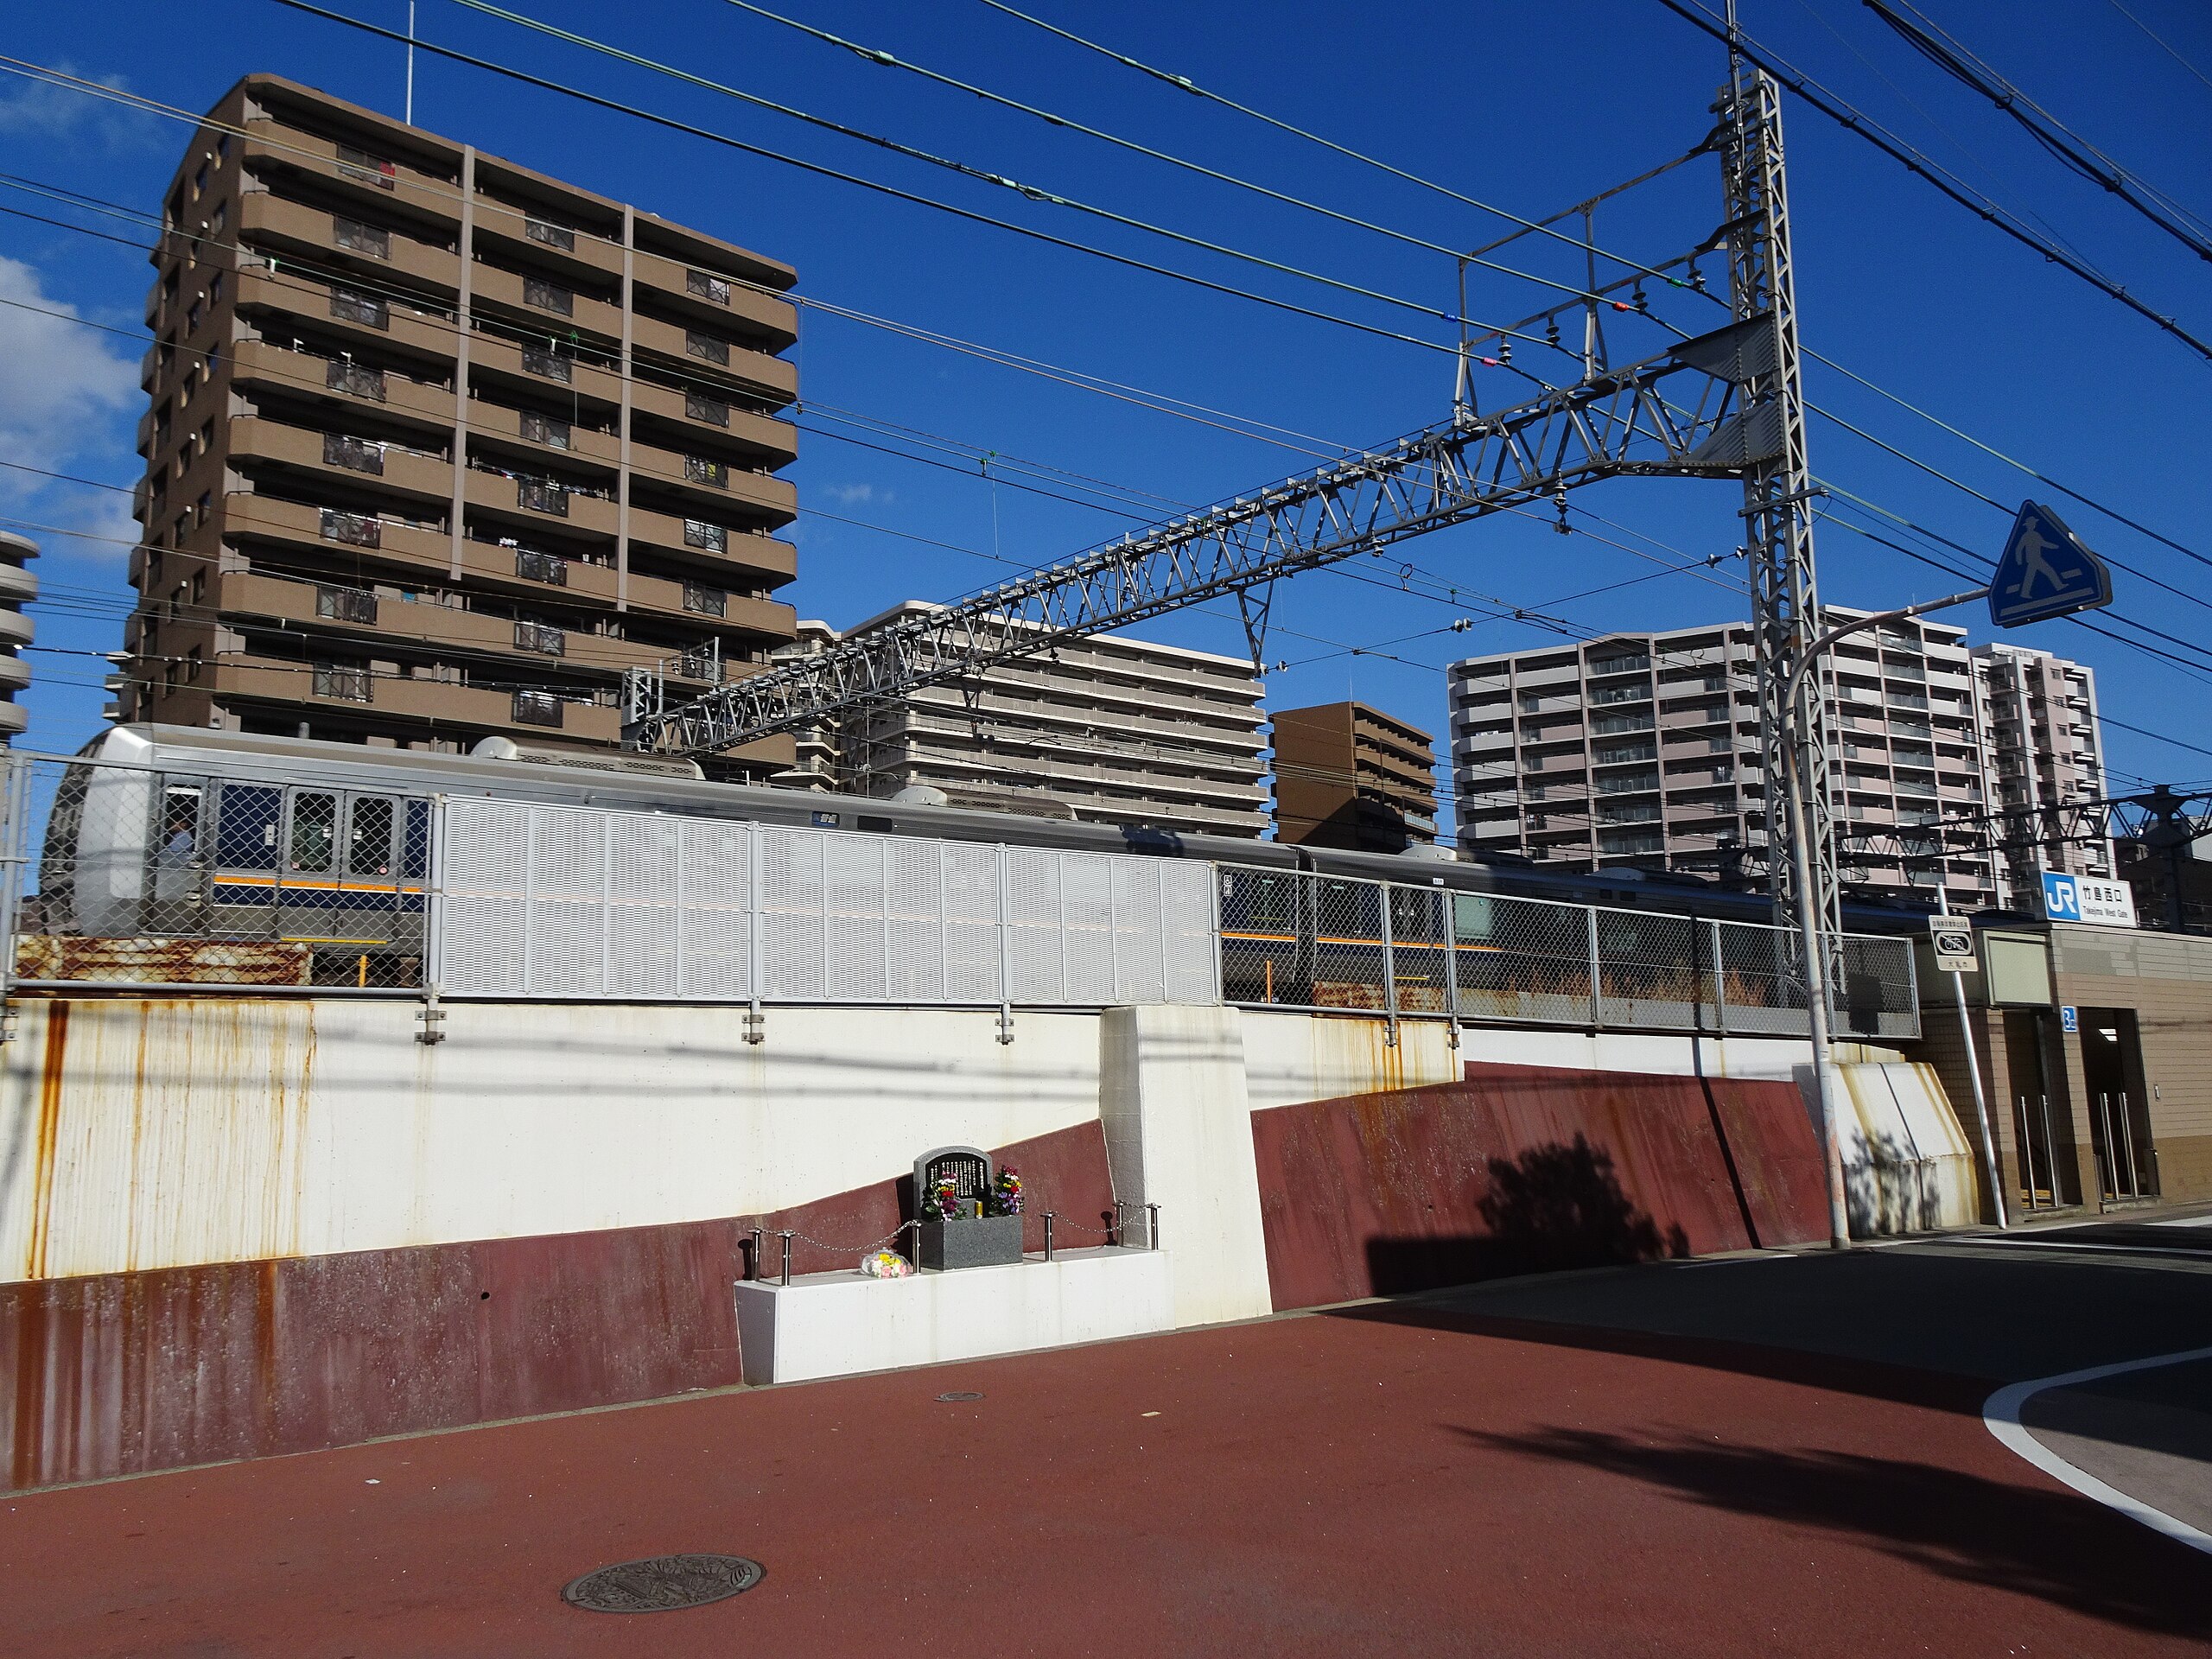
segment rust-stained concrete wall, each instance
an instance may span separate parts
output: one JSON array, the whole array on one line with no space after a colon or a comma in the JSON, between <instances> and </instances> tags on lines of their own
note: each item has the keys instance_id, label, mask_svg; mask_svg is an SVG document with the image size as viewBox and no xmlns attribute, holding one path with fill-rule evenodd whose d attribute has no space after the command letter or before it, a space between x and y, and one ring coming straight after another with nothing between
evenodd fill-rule
<instances>
[{"instance_id":1,"label":"rust-stained concrete wall","mask_svg":"<svg viewBox=\"0 0 2212 1659\"><path fill-rule=\"evenodd\" d=\"M1821 1152L1794 1084L1470 1064L1465 1081L1257 1111L1253 1122L1270 1281L1277 1308L1305 1306L1535 1270L1809 1242L1827 1236Z\"/></svg>"},{"instance_id":2,"label":"rust-stained concrete wall","mask_svg":"<svg viewBox=\"0 0 2212 1659\"><path fill-rule=\"evenodd\" d=\"M21 1037L0 1055L0 1281L664 1224L771 1211L897 1176L922 1149L944 1143L1002 1145L1097 1119L1097 1016L1023 1014L1013 1045L998 1043L994 1014L946 1010L770 1009L766 1044L743 1042L738 1009L707 1007L450 1004L443 1044L416 1044L413 1006L349 1000L200 999L22 1003Z\"/></svg>"},{"instance_id":3,"label":"rust-stained concrete wall","mask_svg":"<svg viewBox=\"0 0 2212 1659\"><path fill-rule=\"evenodd\" d=\"M651 1398L739 1382L741 1374L731 1284L745 1274L752 1227L795 1228L830 1244L865 1244L897 1227L907 1200L899 1181L885 1181L772 1214L652 1227L84 1276L0 1286L0 1433L5 1433L7 1490L353 1443L385 1435ZM1070 1217L1096 1225L1112 1205L1103 1138L1095 1122L998 1149L999 1160L1020 1167L1033 1195ZM800 1242L793 1256L797 1273L850 1264L853 1257ZM1041 1246L1041 1213L1030 1215L1029 1246Z\"/></svg>"}]
</instances>

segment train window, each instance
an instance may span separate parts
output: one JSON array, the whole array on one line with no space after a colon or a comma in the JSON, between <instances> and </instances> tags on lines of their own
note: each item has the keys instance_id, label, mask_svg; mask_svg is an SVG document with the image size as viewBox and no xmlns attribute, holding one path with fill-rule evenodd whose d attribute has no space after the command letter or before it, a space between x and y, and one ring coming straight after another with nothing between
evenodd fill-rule
<instances>
[{"instance_id":1,"label":"train window","mask_svg":"<svg viewBox=\"0 0 2212 1659\"><path fill-rule=\"evenodd\" d=\"M277 835L281 813L282 791L273 786L224 784L219 791L215 824L214 861L218 868L238 870L274 870L277 856Z\"/></svg>"},{"instance_id":2,"label":"train window","mask_svg":"<svg viewBox=\"0 0 2212 1659\"><path fill-rule=\"evenodd\" d=\"M353 875L387 877L393 872L392 847L396 803L389 798L360 795L349 802L346 849L346 871Z\"/></svg>"},{"instance_id":3,"label":"train window","mask_svg":"<svg viewBox=\"0 0 2212 1659\"><path fill-rule=\"evenodd\" d=\"M163 788L156 852L157 863L165 868L185 868L191 863L198 853L200 817L203 792L201 787L168 785Z\"/></svg>"},{"instance_id":4,"label":"train window","mask_svg":"<svg viewBox=\"0 0 2212 1659\"><path fill-rule=\"evenodd\" d=\"M427 877L429 853L430 830L430 802L415 799L406 802L405 832L400 852L400 873L403 879L419 880Z\"/></svg>"},{"instance_id":5,"label":"train window","mask_svg":"<svg viewBox=\"0 0 2212 1659\"><path fill-rule=\"evenodd\" d=\"M333 793L304 791L293 793L287 868L292 872L326 873L332 869L334 859L338 798Z\"/></svg>"}]
</instances>

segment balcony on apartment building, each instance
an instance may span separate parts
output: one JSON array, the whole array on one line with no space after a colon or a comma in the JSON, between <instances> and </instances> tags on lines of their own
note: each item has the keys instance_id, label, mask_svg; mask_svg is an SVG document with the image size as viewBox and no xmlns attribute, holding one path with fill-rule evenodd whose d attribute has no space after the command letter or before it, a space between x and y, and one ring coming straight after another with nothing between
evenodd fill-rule
<instances>
[{"instance_id":1,"label":"balcony on apartment building","mask_svg":"<svg viewBox=\"0 0 2212 1659\"><path fill-rule=\"evenodd\" d=\"M674 312L678 319L741 338L748 338L762 350L786 350L798 338L797 309L791 302L747 283L641 248L633 256L632 282L639 301Z\"/></svg>"},{"instance_id":2,"label":"balcony on apartment building","mask_svg":"<svg viewBox=\"0 0 2212 1659\"><path fill-rule=\"evenodd\" d=\"M442 434L451 429L454 397L449 385L432 383L354 360L283 346L265 340L245 340L232 347L232 384L241 388L311 400L331 408L351 408L397 421L416 423Z\"/></svg>"},{"instance_id":3,"label":"balcony on apartment building","mask_svg":"<svg viewBox=\"0 0 2212 1659\"><path fill-rule=\"evenodd\" d=\"M708 520L689 518L632 505L629 515L629 533L633 559L641 550L668 563L711 573L734 587L779 586L796 575L796 550L792 544L760 532L740 531Z\"/></svg>"},{"instance_id":4,"label":"balcony on apartment building","mask_svg":"<svg viewBox=\"0 0 2212 1659\"><path fill-rule=\"evenodd\" d=\"M232 418L228 424L229 465L255 478L306 483L340 499L371 504L387 503L404 513L436 513L451 499L452 465L441 455L400 443L284 424L268 418L249 416Z\"/></svg>"},{"instance_id":5,"label":"balcony on apartment building","mask_svg":"<svg viewBox=\"0 0 2212 1659\"><path fill-rule=\"evenodd\" d=\"M745 464L779 467L797 458L798 430L791 424L699 388L675 389L641 378L632 381L632 405L635 435L665 447L683 448L687 444L715 451L726 451Z\"/></svg>"},{"instance_id":6,"label":"balcony on apartment building","mask_svg":"<svg viewBox=\"0 0 2212 1659\"><path fill-rule=\"evenodd\" d=\"M315 274L346 281L349 276L379 284L397 280L402 287L418 287L440 302L457 298L461 266L458 253L410 234L407 230L328 208L310 207L263 191L247 191L239 197L239 241L260 252L301 260Z\"/></svg>"},{"instance_id":7,"label":"balcony on apartment building","mask_svg":"<svg viewBox=\"0 0 2212 1659\"><path fill-rule=\"evenodd\" d=\"M544 690L479 687L450 680L419 678L357 664L290 661L249 652L224 652L210 659L202 682L207 693L227 704L251 702L274 704L286 713L307 705L357 715L505 732L521 735L556 732L582 741L611 746L620 739L620 714L612 704L574 700Z\"/></svg>"},{"instance_id":8,"label":"balcony on apartment building","mask_svg":"<svg viewBox=\"0 0 2212 1659\"><path fill-rule=\"evenodd\" d=\"M687 385L711 394L724 386L741 395L764 396L780 404L797 396L797 370L790 361L752 349L706 329L687 327L640 315L632 317L632 350L655 354L683 376Z\"/></svg>"},{"instance_id":9,"label":"balcony on apartment building","mask_svg":"<svg viewBox=\"0 0 2212 1659\"><path fill-rule=\"evenodd\" d=\"M347 203L377 215L405 218L450 237L458 233L461 211L458 180L424 169L413 160L327 138L268 116L248 114L238 153L244 172L273 188L297 191L303 186L333 203Z\"/></svg>"},{"instance_id":10,"label":"balcony on apartment building","mask_svg":"<svg viewBox=\"0 0 2212 1659\"><path fill-rule=\"evenodd\" d=\"M418 307L379 289L280 262L276 270L259 265L243 265L235 274L238 314L265 334L274 335L304 331L314 336L391 358L397 366L419 360L426 378L448 378L459 335L455 321L427 303Z\"/></svg>"}]
</instances>

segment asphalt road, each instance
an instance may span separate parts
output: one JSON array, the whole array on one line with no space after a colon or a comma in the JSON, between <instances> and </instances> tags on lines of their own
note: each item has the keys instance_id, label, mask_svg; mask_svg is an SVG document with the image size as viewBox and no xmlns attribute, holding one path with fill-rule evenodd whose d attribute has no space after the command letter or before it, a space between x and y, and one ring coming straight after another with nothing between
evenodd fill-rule
<instances>
[{"instance_id":1,"label":"asphalt road","mask_svg":"<svg viewBox=\"0 0 2212 1659\"><path fill-rule=\"evenodd\" d=\"M321 1656L918 1655L1465 1654L2203 1656L2212 1640L2212 1559L2083 1498L2001 1446L1980 1416L1997 1385L2212 1344L2212 1257L1954 1241L1891 1249L1611 1269L1081 1349L548 1419L0 1501L0 1650L11 1655ZM2204 1376L2169 1372L2030 1411L2036 1432L2155 1488L2206 1469ZM753 1556L767 1576L743 1596L690 1611L611 1617L564 1605L562 1586L599 1565L679 1550Z\"/></svg>"}]
</instances>

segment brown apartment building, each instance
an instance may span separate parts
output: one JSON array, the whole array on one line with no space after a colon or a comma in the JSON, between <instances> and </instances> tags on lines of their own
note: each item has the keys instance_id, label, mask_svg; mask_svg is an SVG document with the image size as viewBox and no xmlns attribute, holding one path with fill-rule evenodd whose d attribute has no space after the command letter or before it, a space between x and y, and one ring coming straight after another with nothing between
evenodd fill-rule
<instances>
[{"instance_id":1,"label":"brown apartment building","mask_svg":"<svg viewBox=\"0 0 2212 1659\"><path fill-rule=\"evenodd\" d=\"M1436 808L1431 734L1360 702L1344 702L1275 712L1272 715L1276 839L1287 842L1389 853L1402 851L1408 844L1435 841Z\"/></svg>"},{"instance_id":2,"label":"brown apartment building","mask_svg":"<svg viewBox=\"0 0 2212 1659\"><path fill-rule=\"evenodd\" d=\"M142 375L152 403L138 433L148 470L134 506L143 529L119 712L124 718L439 751L464 750L490 734L548 748L609 747L618 741L623 671L660 667L678 696L753 672L795 634L795 613L772 595L795 575L794 548L773 533L795 515L794 489L774 474L795 457L795 430L775 416L795 397L793 270L782 264L278 78L254 74L230 89L196 133L170 188L146 318L156 336ZM791 766L794 744L784 736L733 751L711 767L721 775L760 775Z\"/></svg>"}]
</instances>

